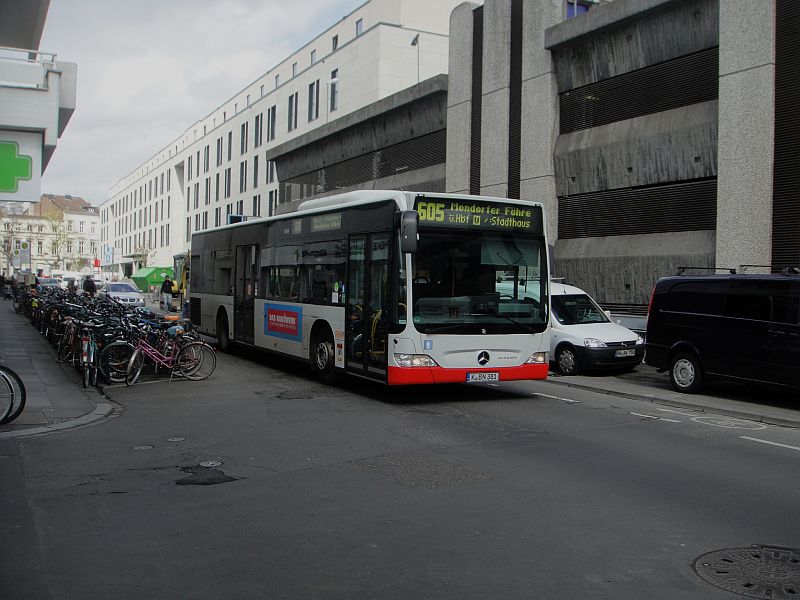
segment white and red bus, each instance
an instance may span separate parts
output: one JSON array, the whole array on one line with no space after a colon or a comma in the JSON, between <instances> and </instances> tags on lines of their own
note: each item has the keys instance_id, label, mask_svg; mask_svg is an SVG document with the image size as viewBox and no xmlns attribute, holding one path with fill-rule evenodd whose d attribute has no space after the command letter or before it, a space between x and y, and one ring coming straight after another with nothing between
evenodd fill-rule
<instances>
[{"instance_id":1,"label":"white and red bus","mask_svg":"<svg viewBox=\"0 0 800 600\"><path fill-rule=\"evenodd\" d=\"M261 348L307 361L319 379L330 383L340 372L373 379L392 385L542 379L547 376L549 343L548 248L543 207L536 203L478 196L394 191L360 191L303 202L298 211L275 217L236 223L192 235L190 316L193 324L202 332L215 336L222 351L232 343Z\"/></svg>"}]
</instances>

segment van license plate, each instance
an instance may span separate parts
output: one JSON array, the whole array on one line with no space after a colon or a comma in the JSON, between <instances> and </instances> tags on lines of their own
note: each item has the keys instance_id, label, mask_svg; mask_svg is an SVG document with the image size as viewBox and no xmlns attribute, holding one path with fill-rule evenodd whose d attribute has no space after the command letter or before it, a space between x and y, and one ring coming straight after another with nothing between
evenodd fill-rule
<instances>
[{"instance_id":1,"label":"van license plate","mask_svg":"<svg viewBox=\"0 0 800 600\"><path fill-rule=\"evenodd\" d=\"M468 372L466 376L466 382L471 382L499 381L499 372L478 372L472 373Z\"/></svg>"},{"instance_id":2,"label":"van license plate","mask_svg":"<svg viewBox=\"0 0 800 600\"><path fill-rule=\"evenodd\" d=\"M624 357L631 357L635 356L635 349L620 349L615 352L615 357L621 358Z\"/></svg>"}]
</instances>

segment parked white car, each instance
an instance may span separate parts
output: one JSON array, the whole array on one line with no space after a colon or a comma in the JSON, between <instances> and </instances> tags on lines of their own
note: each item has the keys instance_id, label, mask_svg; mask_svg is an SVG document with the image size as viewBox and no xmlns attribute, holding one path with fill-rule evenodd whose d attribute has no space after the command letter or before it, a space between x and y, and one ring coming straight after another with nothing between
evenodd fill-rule
<instances>
[{"instance_id":1,"label":"parked white car","mask_svg":"<svg viewBox=\"0 0 800 600\"><path fill-rule=\"evenodd\" d=\"M642 362L644 354L644 341L641 336L627 328L611 321L609 317L586 292L574 286L552 282L551 287L551 359L560 373L564 375L574 375L585 369L633 369Z\"/></svg>"},{"instance_id":2,"label":"parked white car","mask_svg":"<svg viewBox=\"0 0 800 600\"><path fill-rule=\"evenodd\" d=\"M109 297L127 306L140 307L145 306L145 300L144 296L133 283L123 282L110 282L98 293Z\"/></svg>"},{"instance_id":3,"label":"parked white car","mask_svg":"<svg viewBox=\"0 0 800 600\"><path fill-rule=\"evenodd\" d=\"M550 288L551 300L550 331L550 359L560 374L574 376L583 370L615 369L619 370L632 369L642 362L644 354L644 341L641 336L629 329L614 322L586 292L577 287L551 281ZM539 298L526 290L524 284L517 289L518 298L539 303ZM495 289L504 297L513 295L512 283L498 282Z\"/></svg>"}]
</instances>

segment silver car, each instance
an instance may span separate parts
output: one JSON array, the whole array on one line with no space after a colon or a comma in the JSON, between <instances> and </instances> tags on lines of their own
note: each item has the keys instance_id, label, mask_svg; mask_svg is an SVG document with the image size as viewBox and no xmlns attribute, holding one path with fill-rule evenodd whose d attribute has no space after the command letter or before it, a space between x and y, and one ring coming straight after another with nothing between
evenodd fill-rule
<instances>
[{"instance_id":1,"label":"silver car","mask_svg":"<svg viewBox=\"0 0 800 600\"><path fill-rule=\"evenodd\" d=\"M101 295L107 296L127 306L138 307L145 306L145 299L143 295L134 284L125 282L109 282L100 292Z\"/></svg>"}]
</instances>

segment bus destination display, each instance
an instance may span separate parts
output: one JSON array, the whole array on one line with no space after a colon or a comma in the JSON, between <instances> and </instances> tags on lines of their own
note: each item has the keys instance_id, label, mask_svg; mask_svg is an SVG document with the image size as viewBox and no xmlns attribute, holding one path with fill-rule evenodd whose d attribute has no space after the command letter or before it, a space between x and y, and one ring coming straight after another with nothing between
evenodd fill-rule
<instances>
[{"instance_id":1,"label":"bus destination display","mask_svg":"<svg viewBox=\"0 0 800 600\"><path fill-rule=\"evenodd\" d=\"M416 209L419 214L420 226L443 226L468 229L483 229L499 231L542 232L542 215L540 206L533 206L448 199L423 199L416 201Z\"/></svg>"}]
</instances>

